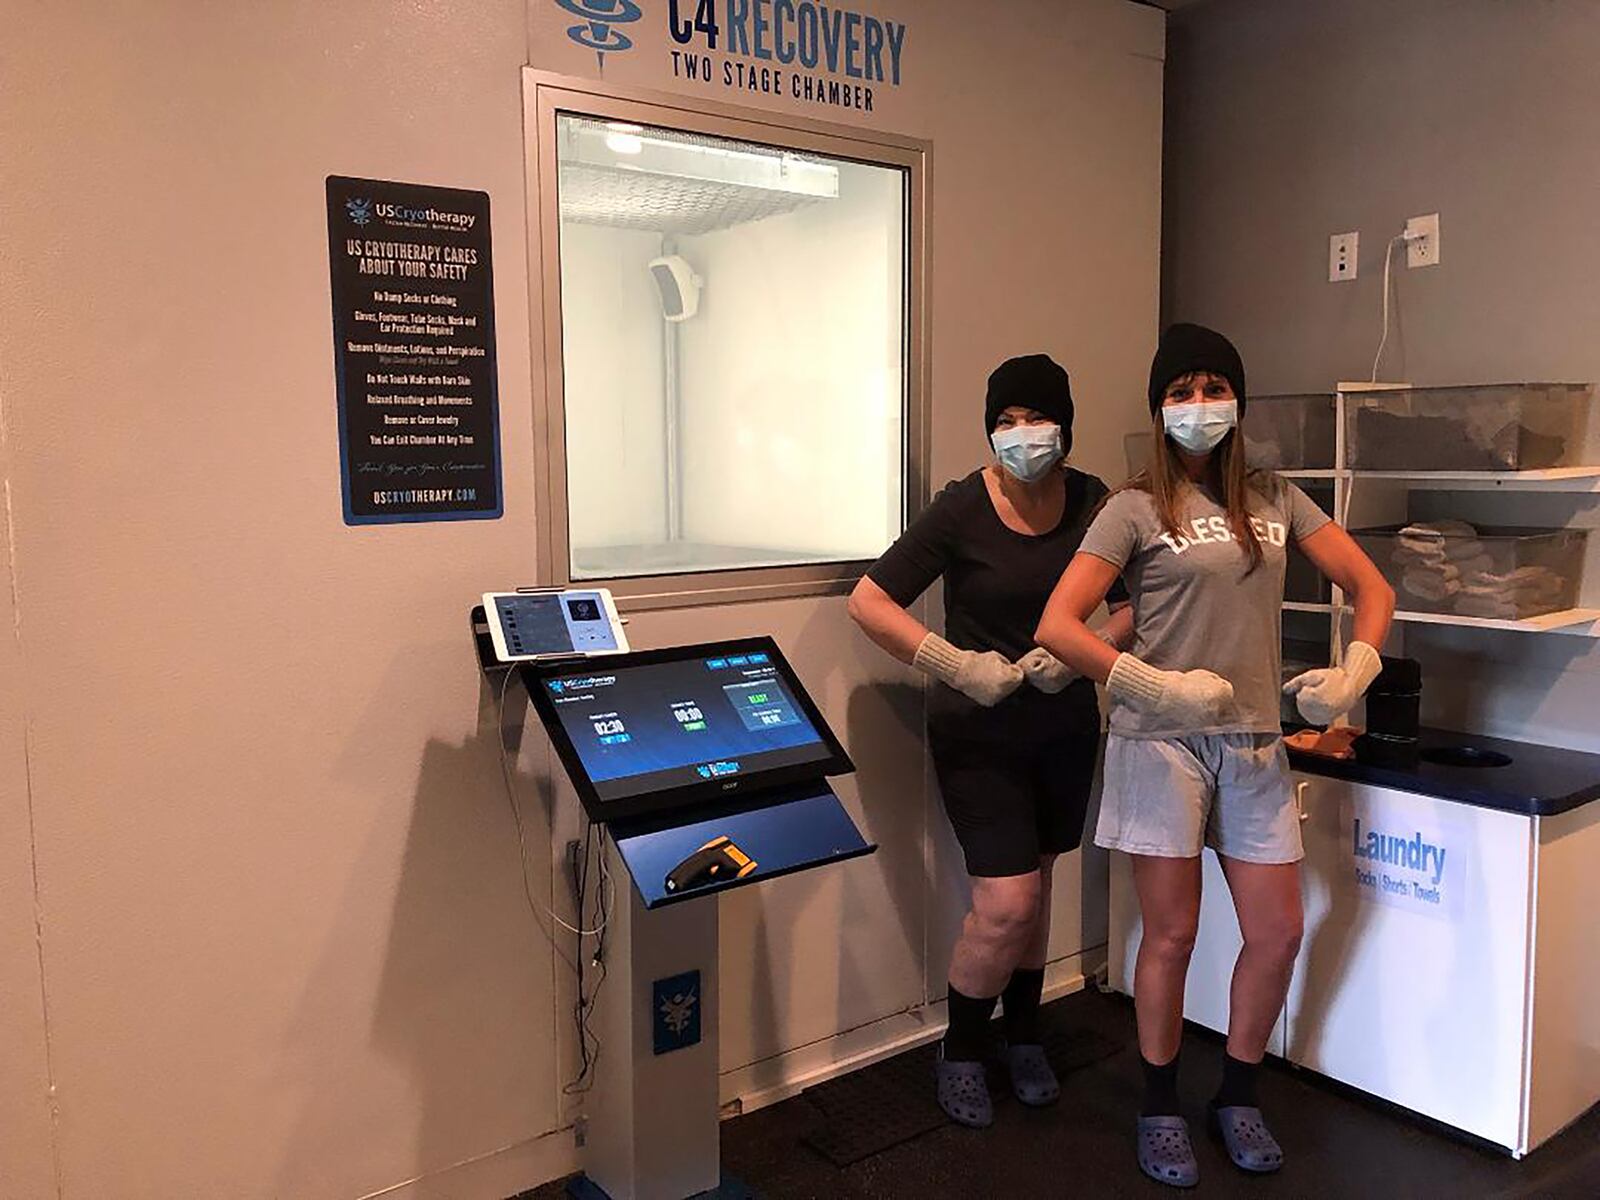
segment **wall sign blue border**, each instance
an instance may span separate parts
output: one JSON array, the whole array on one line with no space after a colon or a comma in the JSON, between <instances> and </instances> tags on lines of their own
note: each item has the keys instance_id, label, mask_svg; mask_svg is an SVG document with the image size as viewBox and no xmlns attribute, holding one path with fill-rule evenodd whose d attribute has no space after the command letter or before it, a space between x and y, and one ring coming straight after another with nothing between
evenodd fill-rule
<instances>
[{"instance_id":1,"label":"wall sign blue border","mask_svg":"<svg viewBox=\"0 0 1600 1200\"><path fill-rule=\"evenodd\" d=\"M326 188L343 514L351 525L496 518L503 514L494 323L489 198L485 192L329 175Z\"/></svg>"}]
</instances>

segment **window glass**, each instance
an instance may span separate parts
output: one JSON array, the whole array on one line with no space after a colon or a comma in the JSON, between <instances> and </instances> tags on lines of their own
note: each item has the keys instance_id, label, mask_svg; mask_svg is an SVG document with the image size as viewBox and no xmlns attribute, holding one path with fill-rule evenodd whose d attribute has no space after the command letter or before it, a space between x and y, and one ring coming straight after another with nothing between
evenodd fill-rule
<instances>
[{"instance_id":1,"label":"window glass","mask_svg":"<svg viewBox=\"0 0 1600 1200\"><path fill-rule=\"evenodd\" d=\"M907 174L902 168L562 113L557 118L563 386L570 578L591 579L873 559L903 528L906 486Z\"/></svg>"}]
</instances>

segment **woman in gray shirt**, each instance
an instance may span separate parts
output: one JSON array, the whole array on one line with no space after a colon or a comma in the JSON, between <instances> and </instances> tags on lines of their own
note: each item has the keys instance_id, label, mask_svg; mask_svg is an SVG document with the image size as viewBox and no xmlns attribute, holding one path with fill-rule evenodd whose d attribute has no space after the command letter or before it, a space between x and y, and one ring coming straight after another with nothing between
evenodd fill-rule
<instances>
[{"instance_id":1,"label":"woman in gray shirt","mask_svg":"<svg viewBox=\"0 0 1600 1200\"><path fill-rule=\"evenodd\" d=\"M1106 500L1047 605L1036 640L1069 667L1106 684L1112 703L1097 844L1129 853L1144 923L1133 987L1147 1093L1138 1124L1138 1159L1143 1171L1163 1183L1192 1187L1199 1174L1175 1092L1185 978L1198 924L1203 845L1216 849L1232 894L1244 942L1233 975L1224 1080L1209 1109L1234 1163L1252 1173L1278 1170L1283 1158L1256 1105L1255 1075L1285 996L1302 929L1298 863L1303 853L1280 724L1281 619L1287 546L1290 540L1353 600L1354 636L1340 666L1309 672L1286 685L1308 722L1326 725L1353 707L1377 673L1394 606L1394 592L1354 542L1293 484L1246 468L1237 422L1246 398L1243 364L1230 341L1209 329L1180 323L1167 330L1153 359L1148 392L1156 445L1152 466ZM1134 646L1120 655L1082 624L1120 577L1134 608Z\"/></svg>"}]
</instances>

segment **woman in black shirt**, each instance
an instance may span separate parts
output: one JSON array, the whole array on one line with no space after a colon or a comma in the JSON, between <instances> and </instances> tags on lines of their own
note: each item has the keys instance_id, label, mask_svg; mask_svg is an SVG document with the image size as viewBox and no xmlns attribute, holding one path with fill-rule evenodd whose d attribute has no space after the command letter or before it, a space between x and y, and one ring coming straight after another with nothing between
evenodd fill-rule
<instances>
[{"instance_id":1,"label":"woman in black shirt","mask_svg":"<svg viewBox=\"0 0 1600 1200\"><path fill-rule=\"evenodd\" d=\"M998 461L949 484L861 580L850 597L849 614L876 643L937 680L928 701L929 744L946 810L966 860L973 898L949 970L948 1028L938 1062L938 1101L953 1121L979 1128L992 1122L992 1104L983 1075L990 1019L1003 994L1007 1063L1014 1092L1025 1104L1049 1104L1060 1091L1040 1045L1037 1021L1049 928L1051 872L1056 856L1078 848L1095 767L1100 721L1095 687L1034 643L1033 634L1046 603L1107 489L1099 479L1067 467L1074 410L1066 371L1044 354L1005 361L989 378L984 418ZM935 579L944 579L945 636L931 632L905 610ZM1118 612L1102 633L1118 642L1131 640L1132 614ZM1114 592L1108 597L1115 612L1126 600Z\"/></svg>"}]
</instances>

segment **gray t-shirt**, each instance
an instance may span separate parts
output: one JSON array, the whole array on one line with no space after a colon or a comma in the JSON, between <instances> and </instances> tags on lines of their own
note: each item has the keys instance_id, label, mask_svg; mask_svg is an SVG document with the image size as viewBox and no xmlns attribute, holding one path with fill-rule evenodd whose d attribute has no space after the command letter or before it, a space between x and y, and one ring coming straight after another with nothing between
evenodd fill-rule
<instances>
[{"instance_id":1,"label":"gray t-shirt","mask_svg":"<svg viewBox=\"0 0 1600 1200\"><path fill-rule=\"evenodd\" d=\"M1273 496L1251 491L1251 520L1265 554L1261 565L1250 572L1247 550L1235 542L1223 507L1200 488L1188 487L1180 504L1180 537L1163 530L1150 493L1129 487L1110 496L1084 536L1080 549L1118 567L1133 601L1136 640L1131 652L1154 668L1177 671L1208 669L1234 684L1234 710L1218 723L1203 729L1176 728L1113 698L1109 726L1112 732L1125 737L1158 738L1226 732L1280 733L1281 614L1288 539L1303 540L1331 520L1297 486L1275 479L1261 483Z\"/></svg>"}]
</instances>

